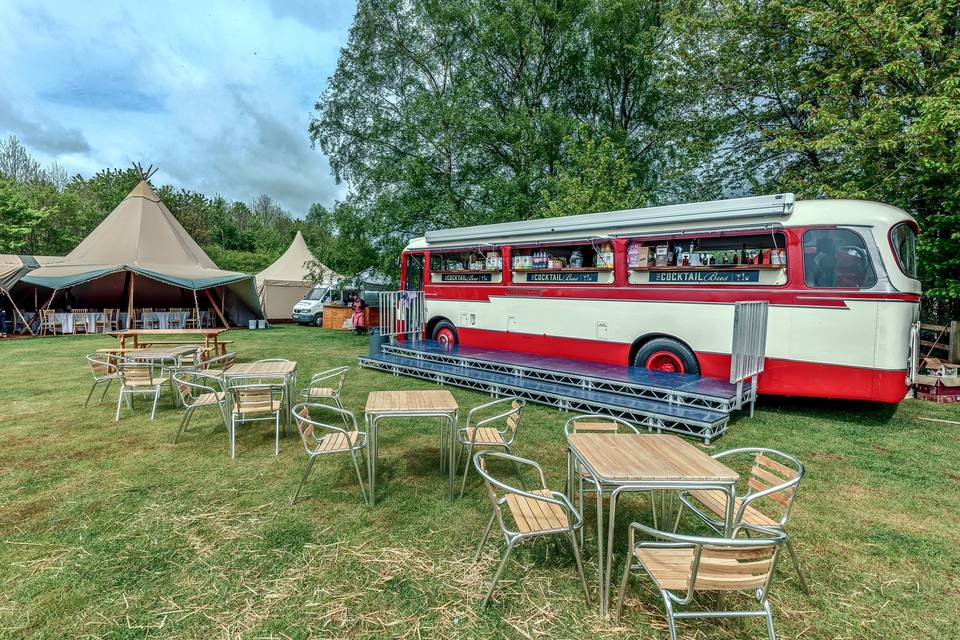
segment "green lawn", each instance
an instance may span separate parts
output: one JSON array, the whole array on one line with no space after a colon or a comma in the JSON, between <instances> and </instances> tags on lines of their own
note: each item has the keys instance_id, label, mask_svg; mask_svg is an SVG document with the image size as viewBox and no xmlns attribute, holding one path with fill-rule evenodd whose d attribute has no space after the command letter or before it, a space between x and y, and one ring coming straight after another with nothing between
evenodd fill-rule
<instances>
[{"instance_id":1,"label":"green lawn","mask_svg":"<svg viewBox=\"0 0 960 640\"><path fill-rule=\"evenodd\" d=\"M307 459L298 438L288 435L275 458L271 427L250 426L239 434L237 460L230 461L227 438L215 412L198 412L186 436L171 446L180 415L166 395L153 423L143 401L114 424L115 386L104 405L81 408L90 379L82 355L113 343L109 337L0 341L0 638L276 637L667 638L661 602L639 577L633 582L623 624L613 626L584 604L571 557L562 547L546 561L542 542L516 552L489 610L478 606L501 547L492 543L480 564L470 562L490 508L476 481L464 499L449 503L445 478L438 469L436 425L394 420L381 426L381 472L377 507L362 504L348 457L320 460L296 507L288 503ZM907 400L897 408L851 403L763 399L753 418L739 417L711 450L757 445L783 449L804 460L808 471L796 501L791 530L813 584L813 595L803 595L788 562L782 563L770 597L781 638L955 638L960 617L960 426L919 420L920 416L958 420L957 408ZM355 361L368 348L364 338L315 328L287 327L261 332L233 331L241 360L283 356L299 361L302 383L310 372ZM562 490L565 468L562 426L569 415L533 405L525 413L515 452L544 463L552 487ZM424 382L353 368L346 387L346 407L359 413L370 390L432 388ZM760 620L681 623L683 638L765 638ZM643 498L631 498L622 510L621 531L631 519L648 520ZM588 513L587 570L591 581L596 567L592 513ZM454 389L462 408L482 403L487 396ZM614 577L620 576L625 539L619 535Z\"/></svg>"}]
</instances>

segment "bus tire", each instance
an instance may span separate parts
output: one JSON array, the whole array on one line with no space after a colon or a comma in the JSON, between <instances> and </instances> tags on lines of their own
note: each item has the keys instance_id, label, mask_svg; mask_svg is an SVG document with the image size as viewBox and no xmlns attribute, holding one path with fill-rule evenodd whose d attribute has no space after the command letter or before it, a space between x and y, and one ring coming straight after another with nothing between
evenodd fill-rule
<instances>
[{"instance_id":1,"label":"bus tire","mask_svg":"<svg viewBox=\"0 0 960 640\"><path fill-rule=\"evenodd\" d=\"M447 348L451 348L457 345L459 341L457 331L454 325L448 321L444 320L439 322L434 326L431 338L442 346Z\"/></svg>"},{"instance_id":2,"label":"bus tire","mask_svg":"<svg viewBox=\"0 0 960 640\"><path fill-rule=\"evenodd\" d=\"M656 338L647 342L638 350L634 359L634 366L667 372L672 372L699 375L700 371L699 365L694 354L688 347L676 340L669 338Z\"/></svg>"}]
</instances>

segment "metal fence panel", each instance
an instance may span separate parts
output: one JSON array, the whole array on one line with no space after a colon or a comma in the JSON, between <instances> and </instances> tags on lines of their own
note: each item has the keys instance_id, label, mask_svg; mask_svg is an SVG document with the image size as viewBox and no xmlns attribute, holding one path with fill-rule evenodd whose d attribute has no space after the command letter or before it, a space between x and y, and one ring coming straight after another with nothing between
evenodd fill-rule
<instances>
[{"instance_id":1,"label":"metal fence panel","mask_svg":"<svg viewBox=\"0 0 960 640\"><path fill-rule=\"evenodd\" d=\"M389 338L409 336L416 340L422 336L425 324L425 303L422 291L383 291L379 293L380 313L380 320L379 327L381 336Z\"/></svg>"},{"instance_id":2,"label":"metal fence panel","mask_svg":"<svg viewBox=\"0 0 960 640\"><path fill-rule=\"evenodd\" d=\"M756 376L764 370L767 331L768 303L764 301L752 301L748 302L735 302L735 309L731 355L730 382L737 383L752 377Z\"/></svg>"}]
</instances>

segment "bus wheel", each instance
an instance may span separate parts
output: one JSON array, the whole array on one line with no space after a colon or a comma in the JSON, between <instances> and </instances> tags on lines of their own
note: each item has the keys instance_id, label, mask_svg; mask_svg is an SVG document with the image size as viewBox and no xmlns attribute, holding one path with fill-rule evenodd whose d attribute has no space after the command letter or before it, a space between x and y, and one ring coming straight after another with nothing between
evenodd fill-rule
<instances>
[{"instance_id":1,"label":"bus wheel","mask_svg":"<svg viewBox=\"0 0 960 640\"><path fill-rule=\"evenodd\" d=\"M440 321L435 327L433 331L432 339L439 343L444 349L452 349L458 342L458 336L455 328L449 321Z\"/></svg>"},{"instance_id":2,"label":"bus wheel","mask_svg":"<svg viewBox=\"0 0 960 640\"><path fill-rule=\"evenodd\" d=\"M700 370L694 354L685 346L678 341L667 338L656 338L646 343L637 353L634 360L634 366L661 371L675 373L699 374Z\"/></svg>"}]
</instances>

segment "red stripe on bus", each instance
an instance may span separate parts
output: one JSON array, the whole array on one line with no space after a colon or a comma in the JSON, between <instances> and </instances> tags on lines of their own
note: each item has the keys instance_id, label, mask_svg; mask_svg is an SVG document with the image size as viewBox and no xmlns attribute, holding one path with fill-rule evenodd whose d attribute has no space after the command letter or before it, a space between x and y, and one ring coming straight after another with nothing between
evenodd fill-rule
<instances>
[{"instance_id":1,"label":"red stripe on bus","mask_svg":"<svg viewBox=\"0 0 960 640\"><path fill-rule=\"evenodd\" d=\"M886 370L771 358L766 358L765 370L758 378L758 389L761 394L859 400L894 403L903 399L906 393L906 370ZM630 345L623 343L457 327L460 343L465 346L556 356L619 365L628 365ZM703 375L725 379L729 377L730 354L695 352Z\"/></svg>"}]
</instances>

